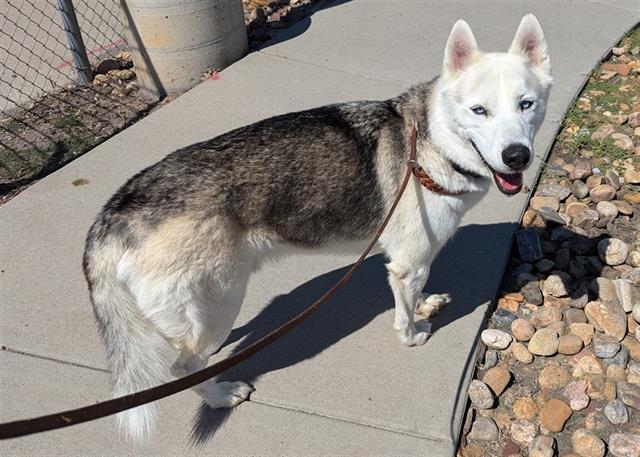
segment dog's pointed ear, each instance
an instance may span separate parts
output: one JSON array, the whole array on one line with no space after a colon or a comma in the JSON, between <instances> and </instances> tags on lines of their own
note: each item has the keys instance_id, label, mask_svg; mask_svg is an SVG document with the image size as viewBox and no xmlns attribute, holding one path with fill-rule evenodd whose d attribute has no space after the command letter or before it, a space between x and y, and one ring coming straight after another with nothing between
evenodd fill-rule
<instances>
[{"instance_id":1,"label":"dog's pointed ear","mask_svg":"<svg viewBox=\"0 0 640 457\"><path fill-rule=\"evenodd\" d=\"M533 14L527 14L522 19L516 33L513 41L509 50L510 53L524 56L535 69L540 70L545 74L550 75L550 59L546 42L541 25L537 19Z\"/></svg>"},{"instance_id":2,"label":"dog's pointed ear","mask_svg":"<svg viewBox=\"0 0 640 457\"><path fill-rule=\"evenodd\" d=\"M475 57L479 54L479 50L475 38L469 25L464 20L460 19L454 25L449 36L445 49L443 65L443 75L449 77L454 76L465 69Z\"/></svg>"}]
</instances>

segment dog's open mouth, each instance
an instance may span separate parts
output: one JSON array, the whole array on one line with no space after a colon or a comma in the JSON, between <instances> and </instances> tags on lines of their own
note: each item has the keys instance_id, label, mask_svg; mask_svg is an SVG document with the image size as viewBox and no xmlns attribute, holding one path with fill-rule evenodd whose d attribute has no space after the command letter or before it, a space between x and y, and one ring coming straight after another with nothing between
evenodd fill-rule
<instances>
[{"instance_id":1,"label":"dog's open mouth","mask_svg":"<svg viewBox=\"0 0 640 457\"><path fill-rule=\"evenodd\" d=\"M501 192L507 195L513 195L517 193L521 190L523 183L523 176L522 172L506 173L502 173L495 170L490 166L483 156L474 142L470 140L473 147L486 167L492 172L496 185Z\"/></svg>"}]
</instances>

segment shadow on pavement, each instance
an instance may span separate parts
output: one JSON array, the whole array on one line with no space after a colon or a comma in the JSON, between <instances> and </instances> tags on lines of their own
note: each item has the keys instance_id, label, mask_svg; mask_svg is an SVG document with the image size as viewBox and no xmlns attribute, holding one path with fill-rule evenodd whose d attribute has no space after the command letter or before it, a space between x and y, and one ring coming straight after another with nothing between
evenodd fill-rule
<instances>
[{"instance_id":1,"label":"shadow on pavement","mask_svg":"<svg viewBox=\"0 0 640 457\"><path fill-rule=\"evenodd\" d=\"M224 374L220 379L231 379L254 383L264 374L290 366L315 356L366 325L380 314L393 308L393 298L387 282L383 255L375 255L366 260L348 283L328 302L298 327L253 358ZM517 224L470 225L461 228L436 259L425 290L432 293L449 292L453 300L432 321L432 330L436 332L494 298L508 257L510 245L504 241L510 239ZM278 296L253 319L232 332L227 344L243 339L235 351L241 350L301 311L330 287L344 274L348 266L322 275L301 285L285 295ZM191 440L194 445L204 445L228 419L234 410L211 410L204 403L194 420ZM464 374L474 362L474 345L469 351ZM460 378L456 395L457 400L465 380ZM452 436L458 434L452 430Z\"/></svg>"}]
</instances>

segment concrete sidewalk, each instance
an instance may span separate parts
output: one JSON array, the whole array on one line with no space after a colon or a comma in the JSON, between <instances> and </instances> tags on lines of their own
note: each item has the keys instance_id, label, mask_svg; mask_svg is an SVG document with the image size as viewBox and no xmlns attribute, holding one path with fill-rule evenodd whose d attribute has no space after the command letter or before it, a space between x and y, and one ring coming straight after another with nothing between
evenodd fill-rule
<instances>
[{"instance_id":1,"label":"concrete sidewalk","mask_svg":"<svg viewBox=\"0 0 640 457\"><path fill-rule=\"evenodd\" d=\"M30 188L0 208L0 344L8 348L0 353L0 421L7 421L55 412L109 398L108 376L81 269L84 235L102 204L129 176L177 148L272 115L338 101L392 97L413 83L434 77L439 71L445 40L454 21L463 16L471 25L483 50L507 50L521 16L533 11L541 21L549 43L556 81L546 120L536 141L538 155L546 153L565 110L600 57L638 20L638 0L594 1L358 1L334 3L283 33L273 44L224 70L219 80L206 82ZM430 292L450 292L454 301L433 320L434 335L423 348L402 348L392 330L392 301L380 255L368 259L350 283L308 321L268 349L224 376L253 383L257 388L250 401L232 411L205 414L194 433L200 445L189 445L192 419L200 404L191 391L161 401L161 425L154 440L143 446L123 442L110 418L62 430L0 443L1 455L277 455L362 454L452 456L466 403L466 386L474 363L475 349L484 314L498 287L510 247L511 236L526 201L525 194L508 199L495 190L465 218L457 236L438 257L426 288ZM220 356L252 342L318 297L356 257L357 252L289 258L262 270L251 279L243 308L229 343ZM532 168L525 179L530 188L537 170ZM90 184L76 187L72 182L82 177Z\"/></svg>"}]
</instances>

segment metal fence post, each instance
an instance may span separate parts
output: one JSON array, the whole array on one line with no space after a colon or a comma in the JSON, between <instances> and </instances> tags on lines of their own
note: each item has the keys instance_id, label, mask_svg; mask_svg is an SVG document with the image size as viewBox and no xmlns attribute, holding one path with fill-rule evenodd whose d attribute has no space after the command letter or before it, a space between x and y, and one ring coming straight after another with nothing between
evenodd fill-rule
<instances>
[{"instance_id":1,"label":"metal fence post","mask_svg":"<svg viewBox=\"0 0 640 457\"><path fill-rule=\"evenodd\" d=\"M75 68L78 74L78 80L80 84L85 85L92 81L92 72L75 12L72 0L57 0L58 9L60 13L63 23L63 27L66 33L70 51L72 52Z\"/></svg>"}]
</instances>

